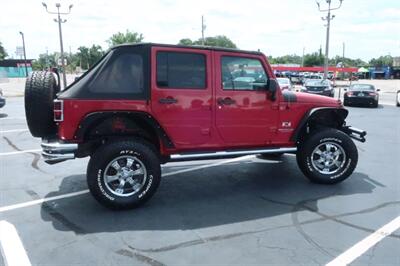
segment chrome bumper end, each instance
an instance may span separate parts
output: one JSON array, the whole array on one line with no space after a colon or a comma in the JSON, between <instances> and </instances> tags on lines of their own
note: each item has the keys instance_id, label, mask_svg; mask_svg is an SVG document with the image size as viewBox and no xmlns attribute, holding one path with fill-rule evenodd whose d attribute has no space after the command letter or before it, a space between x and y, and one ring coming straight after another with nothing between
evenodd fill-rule
<instances>
[{"instance_id":1,"label":"chrome bumper end","mask_svg":"<svg viewBox=\"0 0 400 266\"><path fill-rule=\"evenodd\" d=\"M75 157L75 153L78 149L78 144L72 143L49 142L46 142L44 139L41 144L42 150L42 158L43 156L45 162L49 164L53 164L61 162L67 160L74 159Z\"/></svg>"}]
</instances>

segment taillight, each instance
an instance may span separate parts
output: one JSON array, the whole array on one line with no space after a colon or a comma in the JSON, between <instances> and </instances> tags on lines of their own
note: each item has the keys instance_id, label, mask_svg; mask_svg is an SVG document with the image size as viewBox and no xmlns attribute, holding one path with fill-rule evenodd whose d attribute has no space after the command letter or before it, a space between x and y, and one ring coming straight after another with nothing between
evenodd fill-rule
<instances>
[{"instance_id":1,"label":"taillight","mask_svg":"<svg viewBox=\"0 0 400 266\"><path fill-rule=\"evenodd\" d=\"M54 120L55 122L59 122L63 121L63 100L55 100L54 99L53 104Z\"/></svg>"}]
</instances>

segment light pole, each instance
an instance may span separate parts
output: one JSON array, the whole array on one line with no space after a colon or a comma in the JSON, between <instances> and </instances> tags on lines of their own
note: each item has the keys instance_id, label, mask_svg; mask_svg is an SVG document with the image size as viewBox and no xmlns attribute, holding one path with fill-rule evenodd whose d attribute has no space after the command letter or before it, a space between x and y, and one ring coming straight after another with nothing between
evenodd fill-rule
<instances>
[{"instance_id":1,"label":"light pole","mask_svg":"<svg viewBox=\"0 0 400 266\"><path fill-rule=\"evenodd\" d=\"M203 47L205 45L205 41L204 32L206 28L206 26L204 22L204 16L201 17L202 21L201 30L202 34L202 38L201 41L202 39L202 43Z\"/></svg>"},{"instance_id":2,"label":"light pole","mask_svg":"<svg viewBox=\"0 0 400 266\"><path fill-rule=\"evenodd\" d=\"M321 9L320 4L318 1L316 1L318 8L320 12L328 12L327 16L326 17L322 17L322 20L327 21L326 41L325 54L324 73L324 79L327 79L328 69L329 51L329 47L330 27L330 21L336 16L332 15L331 17L331 11L339 9L341 7L343 0L338 0L340 1L339 6L335 7L336 8L331 8L331 4L332 0L325 0L328 5L328 9Z\"/></svg>"},{"instance_id":3,"label":"light pole","mask_svg":"<svg viewBox=\"0 0 400 266\"><path fill-rule=\"evenodd\" d=\"M24 33L20 31L19 33L20 33L22 37L23 47L24 56L25 72L27 78L28 76L28 70L27 66L26 53L25 44L24 37Z\"/></svg>"},{"instance_id":4,"label":"light pole","mask_svg":"<svg viewBox=\"0 0 400 266\"><path fill-rule=\"evenodd\" d=\"M53 20L58 23L59 31L60 46L61 54L61 63L63 75L63 84L65 89L67 85L66 78L66 74L65 63L64 54L63 43L62 34L61 23L65 23L67 21L61 19L60 15L67 15L70 13L73 6L72 3L69 7L69 8L68 12L60 12L61 3L56 3L56 5L57 11L49 11L47 7L46 3L42 2L42 4L45 8L47 13L52 14L57 14L58 18Z\"/></svg>"}]
</instances>

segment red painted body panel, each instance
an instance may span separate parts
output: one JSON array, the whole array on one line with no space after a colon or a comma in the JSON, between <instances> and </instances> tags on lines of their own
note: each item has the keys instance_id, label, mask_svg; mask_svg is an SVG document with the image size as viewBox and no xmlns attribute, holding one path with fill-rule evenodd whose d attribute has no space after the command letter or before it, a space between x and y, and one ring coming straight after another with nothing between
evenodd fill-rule
<instances>
[{"instance_id":1,"label":"red painted body panel","mask_svg":"<svg viewBox=\"0 0 400 266\"><path fill-rule=\"evenodd\" d=\"M240 56L259 59L270 79L275 77L265 56L252 54L223 51L218 51L171 47L152 47L151 54L151 97L149 101L137 100L88 100L64 99L64 121L59 123L59 135L62 140L74 142L81 142L74 136L80 124L87 115L94 112L115 111L140 111L150 114L156 119L175 145L175 149L167 149L161 146L161 153L165 155L185 151L193 151L200 150L204 151L223 150L237 148L251 148L273 146L294 146L295 144L290 138L303 116L311 109L317 107L340 107L341 103L332 98L303 93L297 93L297 102L285 102L281 90L277 91L275 101L270 101L269 92L263 91L227 91L222 90L220 59L221 55ZM202 54L206 56L207 80L205 89L190 89L158 88L156 84L156 51L182 51ZM234 105L219 105L217 99L228 97L236 101ZM170 104L162 104L158 101L163 98L174 98L178 102Z\"/></svg>"},{"instance_id":2,"label":"red painted body panel","mask_svg":"<svg viewBox=\"0 0 400 266\"><path fill-rule=\"evenodd\" d=\"M150 108L146 103L146 101L120 100L86 100L68 99L64 99L64 121L59 123L58 134L62 140L67 140L77 142L82 141L75 138L75 134L81 122L88 114L96 112L115 111L142 111L148 113L150 112Z\"/></svg>"}]
</instances>

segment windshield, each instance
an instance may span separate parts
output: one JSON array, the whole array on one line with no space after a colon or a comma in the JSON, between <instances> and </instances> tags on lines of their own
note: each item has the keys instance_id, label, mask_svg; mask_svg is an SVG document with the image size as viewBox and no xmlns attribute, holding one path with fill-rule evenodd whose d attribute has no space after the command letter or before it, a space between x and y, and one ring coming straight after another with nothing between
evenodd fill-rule
<instances>
[{"instance_id":1,"label":"windshield","mask_svg":"<svg viewBox=\"0 0 400 266\"><path fill-rule=\"evenodd\" d=\"M364 84L355 84L351 86L350 89L351 90L359 90L374 91L374 87L372 85Z\"/></svg>"},{"instance_id":2,"label":"windshield","mask_svg":"<svg viewBox=\"0 0 400 266\"><path fill-rule=\"evenodd\" d=\"M329 86L329 81L327 80L307 80L305 84L305 86Z\"/></svg>"},{"instance_id":3,"label":"windshield","mask_svg":"<svg viewBox=\"0 0 400 266\"><path fill-rule=\"evenodd\" d=\"M288 85L289 84L289 80L285 78L277 78L277 80L279 84L283 84Z\"/></svg>"}]
</instances>

